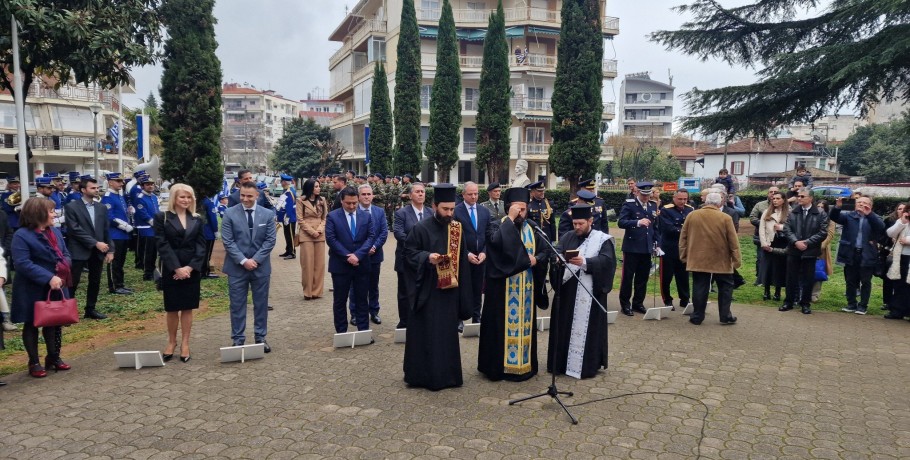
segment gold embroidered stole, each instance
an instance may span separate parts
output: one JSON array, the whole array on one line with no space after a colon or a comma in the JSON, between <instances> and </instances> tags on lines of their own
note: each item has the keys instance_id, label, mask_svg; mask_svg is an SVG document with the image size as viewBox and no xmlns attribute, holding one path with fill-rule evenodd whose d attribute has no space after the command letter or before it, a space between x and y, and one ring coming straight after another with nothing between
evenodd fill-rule
<instances>
[{"instance_id":1,"label":"gold embroidered stole","mask_svg":"<svg viewBox=\"0 0 910 460\"><path fill-rule=\"evenodd\" d=\"M510 277L506 281L505 305L504 358L504 372L508 374L522 374L532 371L532 342L534 330L533 277L532 270L528 269ZM520 232L523 245L529 255L533 255L535 247L535 236L529 225L524 224Z\"/></svg>"},{"instance_id":2,"label":"gold embroidered stole","mask_svg":"<svg viewBox=\"0 0 910 460\"><path fill-rule=\"evenodd\" d=\"M454 220L449 224L447 253L443 256L441 261L436 266L438 279L437 288L442 289L449 289L458 287L458 273L462 234L462 228L460 223Z\"/></svg>"}]
</instances>

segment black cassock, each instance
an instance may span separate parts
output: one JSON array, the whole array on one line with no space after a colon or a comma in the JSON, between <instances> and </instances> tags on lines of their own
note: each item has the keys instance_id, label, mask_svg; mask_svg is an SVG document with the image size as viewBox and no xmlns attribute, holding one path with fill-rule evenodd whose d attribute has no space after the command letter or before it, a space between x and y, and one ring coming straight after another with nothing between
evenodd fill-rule
<instances>
[{"instance_id":1,"label":"black cassock","mask_svg":"<svg viewBox=\"0 0 910 460\"><path fill-rule=\"evenodd\" d=\"M549 352L547 368L548 372L565 373L575 311L576 293L579 288L577 279L571 277L562 285L558 295L553 301L559 304L553 313L557 318L551 320L551 328L549 338ZM581 378L589 378L595 376L600 368L607 368L608 344L606 315L592 299L582 362ZM606 309L607 303L607 295L612 289L616 266L614 238L603 242L596 257L586 259L587 268L585 272L592 276L592 292ZM586 238L578 237L572 230L562 235L556 247L563 254L565 250L578 249ZM551 282L556 290L556 283L562 283L565 267L559 267L551 272ZM558 343L556 342L557 332L558 327Z\"/></svg>"},{"instance_id":2,"label":"black cassock","mask_svg":"<svg viewBox=\"0 0 910 460\"><path fill-rule=\"evenodd\" d=\"M420 222L413 228L405 242L404 256L416 273L416 299L409 312L404 358L404 381L411 386L424 387L434 391L450 387L461 386L463 382L458 332L458 321L470 318L472 309L471 280L467 251L462 240L458 271L458 287L444 290L436 288L438 279L436 266L428 261L430 253L446 254L448 250L448 226L432 218Z\"/></svg>"},{"instance_id":3,"label":"black cassock","mask_svg":"<svg viewBox=\"0 0 910 460\"><path fill-rule=\"evenodd\" d=\"M491 380L497 381L502 380L522 381L530 378L538 372L536 327L531 319L531 371L519 374L506 373L504 367L504 355L506 319L506 285L508 278L531 267L530 258L523 242L518 228L509 218L505 218L500 225L490 225L486 248L487 260L485 277L486 281L483 312L480 330L478 361L478 370ZM535 247L533 252L539 263L532 268L534 283L538 278L546 279L546 266L541 263L547 260L548 252L546 244L539 240L540 236L535 233ZM534 285L534 301L536 307L547 308L548 304L540 301L538 285ZM546 292L545 285L542 290Z\"/></svg>"}]
</instances>

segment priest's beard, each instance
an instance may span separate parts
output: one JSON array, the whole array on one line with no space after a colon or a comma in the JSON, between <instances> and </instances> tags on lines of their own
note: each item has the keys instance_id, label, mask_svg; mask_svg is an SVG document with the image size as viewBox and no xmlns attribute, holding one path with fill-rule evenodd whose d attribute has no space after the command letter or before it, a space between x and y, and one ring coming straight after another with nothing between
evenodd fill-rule
<instances>
[{"instance_id":1,"label":"priest's beard","mask_svg":"<svg viewBox=\"0 0 910 460\"><path fill-rule=\"evenodd\" d=\"M442 216L437 213L438 214L434 214L435 218L439 224L447 225L451 223L453 219L453 216Z\"/></svg>"},{"instance_id":2,"label":"priest's beard","mask_svg":"<svg viewBox=\"0 0 910 460\"><path fill-rule=\"evenodd\" d=\"M518 228L522 228L524 224L526 219L525 218L521 216L517 216L514 221L514 223Z\"/></svg>"}]
</instances>

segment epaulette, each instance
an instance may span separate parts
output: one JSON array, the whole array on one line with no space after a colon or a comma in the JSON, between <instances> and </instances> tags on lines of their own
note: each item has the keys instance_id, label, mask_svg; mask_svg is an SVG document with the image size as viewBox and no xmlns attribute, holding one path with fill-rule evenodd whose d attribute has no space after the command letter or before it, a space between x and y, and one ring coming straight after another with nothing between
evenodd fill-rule
<instances>
[{"instance_id":1,"label":"epaulette","mask_svg":"<svg viewBox=\"0 0 910 460\"><path fill-rule=\"evenodd\" d=\"M664 205L664 208L669 209L676 207L674 203L670 203L666 205Z\"/></svg>"},{"instance_id":2,"label":"epaulette","mask_svg":"<svg viewBox=\"0 0 910 460\"><path fill-rule=\"evenodd\" d=\"M685 206L692 209L695 209L694 206L691 205L687 203Z\"/></svg>"},{"instance_id":3,"label":"epaulette","mask_svg":"<svg viewBox=\"0 0 910 460\"><path fill-rule=\"evenodd\" d=\"M637 200L634 198L628 198L630 199L626 199L625 202L631 202L633 203Z\"/></svg>"}]
</instances>

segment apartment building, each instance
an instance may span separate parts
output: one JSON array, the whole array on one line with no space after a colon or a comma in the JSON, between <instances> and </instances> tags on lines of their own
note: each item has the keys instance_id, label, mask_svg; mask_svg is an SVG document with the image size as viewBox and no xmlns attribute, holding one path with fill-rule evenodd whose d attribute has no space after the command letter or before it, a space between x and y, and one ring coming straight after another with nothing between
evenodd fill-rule
<instances>
[{"instance_id":1,"label":"apartment building","mask_svg":"<svg viewBox=\"0 0 910 460\"><path fill-rule=\"evenodd\" d=\"M626 74L620 86L620 107L617 133L632 136L657 140L665 140L670 138L672 134L674 91L671 80L669 84L650 79L650 72Z\"/></svg>"},{"instance_id":2,"label":"apartment building","mask_svg":"<svg viewBox=\"0 0 910 460\"><path fill-rule=\"evenodd\" d=\"M89 172L94 170L94 149L99 148L99 170L115 170L117 166L117 150L115 145L107 136L108 129L117 121L120 104L118 89L105 89L93 84L85 85L68 82L55 89L57 81L49 78L36 78L28 88L25 109L25 128L32 154L30 170L31 177L48 172L72 171ZM10 91L2 91L0 95L0 170L12 176L20 176L16 156L19 151L15 105L14 99ZM97 144L94 138L94 116L91 107L99 108L97 124ZM132 81L120 89L120 93L135 93L135 85Z\"/></svg>"},{"instance_id":3,"label":"apartment building","mask_svg":"<svg viewBox=\"0 0 910 460\"><path fill-rule=\"evenodd\" d=\"M561 21L562 0L503 0L510 51L511 85L513 89L510 172L519 158L529 162L529 177L546 176L551 184L557 179L548 170L548 151L552 142L550 126L552 118L551 100L555 78ZM390 87L389 94L394 95L396 60L402 0L360 0L329 36L330 41L340 43L341 47L329 60L331 80L329 98L344 103L344 113L330 122L333 133L352 153L345 160L345 167L364 172L364 132L369 123L374 61L384 59ZM474 161L476 150L476 121L480 74L483 57L483 42L490 12L496 8L497 0L451 0L459 41L462 78L462 123L459 150L460 158L450 177L455 182L474 181L486 184L487 176ZM424 145L428 137L431 91L435 73L438 26L442 4L442 0L415 0L421 40L421 63L423 74L421 93L422 118L421 137ZM603 38L610 39L619 33L619 18L603 16ZM616 77L616 60L604 59L603 78L608 81ZM603 121L608 122L615 117L615 102L604 102ZM425 180L436 180L435 170L428 164L421 177ZM602 11L607 12L607 1L603 0Z\"/></svg>"},{"instance_id":4,"label":"apartment building","mask_svg":"<svg viewBox=\"0 0 910 460\"><path fill-rule=\"evenodd\" d=\"M222 154L225 163L237 163L249 168L258 168L267 167L269 157L283 134L285 124L298 116L301 109L298 101L285 98L273 90L260 90L248 84L226 83L222 89L222 107L223 119L222 142Z\"/></svg>"}]
</instances>

